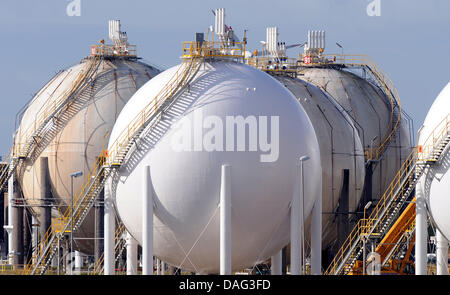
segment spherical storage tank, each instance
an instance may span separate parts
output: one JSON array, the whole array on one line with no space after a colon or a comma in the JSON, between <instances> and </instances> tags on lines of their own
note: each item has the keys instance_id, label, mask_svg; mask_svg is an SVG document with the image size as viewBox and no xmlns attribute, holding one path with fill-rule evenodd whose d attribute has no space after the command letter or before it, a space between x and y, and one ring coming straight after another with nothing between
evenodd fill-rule
<instances>
[{"instance_id":1,"label":"spherical storage tank","mask_svg":"<svg viewBox=\"0 0 450 295\"><path fill-rule=\"evenodd\" d=\"M289 243L289 208L296 182L299 178L299 157L307 155L311 158L304 163L305 175L305 214L309 214L321 185L320 153L315 133L307 114L289 91L269 75L246 65L230 61L213 61L204 63L189 86L163 115L161 119L137 144L139 162L132 158L120 167L117 179L110 182L106 189L111 191L119 214L127 229L138 242L142 244L142 184L144 167L149 164L154 194L154 253L158 258L180 268L201 273L219 273L219 197L222 164L229 164L231 168L231 243L232 269L237 270L249 267L270 257ZM146 84L134 95L121 112L114 126L109 143L109 149L118 135L171 78L180 66L175 66L160 74Z\"/></svg>"},{"instance_id":2,"label":"spherical storage tank","mask_svg":"<svg viewBox=\"0 0 450 295\"><path fill-rule=\"evenodd\" d=\"M430 167L421 178L418 185L424 194L426 199L428 208L435 223L440 232L448 239L450 238L450 199L449 195L450 179L449 167L450 159L450 152L448 144L442 153L441 159ZM450 121L449 117L450 111L450 83L448 83L438 96L431 107L426 117L422 128L419 135L418 144L424 148L424 154L430 151L426 149L433 140L433 132L437 143L440 137L439 133L445 126Z\"/></svg>"},{"instance_id":3,"label":"spherical storage tank","mask_svg":"<svg viewBox=\"0 0 450 295\"><path fill-rule=\"evenodd\" d=\"M302 105L312 122L319 144L321 157L322 175L322 211L326 213L322 215L323 232L321 245L325 248L337 239L337 226L335 214L330 212L336 212L344 182L344 170L348 170L348 179L349 191L348 210L353 213L359 204L364 185L365 171L364 151L358 131L349 115L334 99L315 86L300 79L282 75L274 77L288 88Z\"/></svg>"},{"instance_id":4,"label":"spherical storage tank","mask_svg":"<svg viewBox=\"0 0 450 295\"><path fill-rule=\"evenodd\" d=\"M72 195L71 179L70 174L79 171L84 172L82 177L74 178L73 185L73 193L77 193L84 179L102 151L103 142L106 144L116 118L123 107L136 90L160 71L155 68L135 59L109 57L101 61L92 79L88 84L77 96L75 103L67 105L66 117L57 122L62 124L44 150L40 153L38 158L27 159L18 171L18 178L25 198L30 202L41 198L40 188L45 182L41 179L40 168L41 162L39 158L48 157L48 173L52 194L58 203L62 202L66 205L70 204ZM29 104L24 112L18 129L15 135L15 144L23 144L26 140L24 135L40 115L53 104L65 97L71 92L75 81L87 71L91 60L83 59L80 63L60 72L39 91ZM74 236L94 238L94 215L92 209L85 221ZM87 253L92 253L94 244L93 240L78 240L76 243L77 249Z\"/></svg>"}]
</instances>

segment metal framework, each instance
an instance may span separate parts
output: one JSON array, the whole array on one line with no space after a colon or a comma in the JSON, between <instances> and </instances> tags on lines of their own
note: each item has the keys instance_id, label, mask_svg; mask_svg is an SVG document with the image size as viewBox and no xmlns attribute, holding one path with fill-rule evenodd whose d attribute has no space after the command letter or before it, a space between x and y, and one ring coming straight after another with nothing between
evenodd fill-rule
<instances>
[{"instance_id":1,"label":"metal framework","mask_svg":"<svg viewBox=\"0 0 450 295\"><path fill-rule=\"evenodd\" d=\"M350 272L363 250L363 239L367 238L378 239L386 238L387 234L395 232L396 228L391 228L396 220L398 226L407 226L397 218L402 211L403 213L402 218L409 218L410 222L407 231L412 232L415 226L411 218L412 207L407 206L403 212L401 209L410 196L417 182L426 170L440 160L443 153L449 145L450 141L450 113L438 124L430 135L423 144L414 149L405 161L392 182L384 194L380 199L369 217L359 220L355 227L348 237L327 269L325 274L331 275L346 274ZM386 259L395 252L395 248L392 253L385 253L386 256L383 263L387 263ZM401 239L410 238L406 233Z\"/></svg>"}]
</instances>

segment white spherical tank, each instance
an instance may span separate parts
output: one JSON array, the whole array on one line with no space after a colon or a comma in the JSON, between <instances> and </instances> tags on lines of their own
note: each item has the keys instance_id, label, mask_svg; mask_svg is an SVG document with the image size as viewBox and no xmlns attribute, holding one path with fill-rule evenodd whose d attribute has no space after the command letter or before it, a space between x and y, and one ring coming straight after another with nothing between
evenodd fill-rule
<instances>
[{"instance_id":1,"label":"white spherical tank","mask_svg":"<svg viewBox=\"0 0 450 295\"><path fill-rule=\"evenodd\" d=\"M317 86L336 100L336 101L352 119L361 139L364 149L376 148L391 132L390 121L395 120L398 116L398 112L394 113L394 119L392 115L392 106L386 95L379 87L357 75L348 71L331 68L318 68L312 67L303 69L299 78L309 82ZM379 199L390 184L403 162L410 153L412 146L408 122L402 117L399 128L390 143L383 156L379 160L373 164L372 179L371 183L372 189L370 194L372 199Z\"/></svg>"},{"instance_id":2,"label":"white spherical tank","mask_svg":"<svg viewBox=\"0 0 450 295\"><path fill-rule=\"evenodd\" d=\"M219 273L219 198L222 164L231 164L231 251L233 271L252 266L273 255L289 242L289 209L298 175L299 157L307 155L311 158L304 163L305 177L304 197L305 214L309 214L321 185L320 151L314 130L306 113L290 92L269 75L244 64L225 61L216 61L203 64L194 80L146 137L138 141L139 161L129 161L120 167L118 181L108 184L115 199L118 212L127 229L138 242L142 244L142 183L144 166L150 165L155 202L154 214L154 254L159 258L180 268L202 273ZM110 146L118 135L167 82L177 70L178 65L160 74L142 87L122 110L112 131Z\"/></svg>"},{"instance_id":3,"label":"white spherical tank","mask_svg":"<svg viewBox=\"0 0 450 295\"><path fill-rule=\"evenodd\" d=\"M442 159L431 166L422 177L419 183L426 198L429 211L437 227L444 236L448 239L450 238L450 199L449 195L450 179L449 166L450 160L450 149L447 147L442 154ZM448 123L450 111L450 83L448 83L438 96L431 107L426 117L422 128L420 132L418 142L419 146L423 146L425 153L430 152L424 149L432 142L433 132L437 140L439 132Z\"/></svg>"},{"instance_id":4,"label":"white spherical tank","mask_svg":"<svg viewBox=\"0 0 450 295\"><path fill-rule=\"evenodd\" d=\"M73 179L73 193L77 193L87 174L101 152L104 144L105 148L114 123L120 111L132 95L151 78L159 73L157 69L136 60L116 58L110 58L102 60L92 81L77 95L77 99L69 112L68 118L51 140L39 157L48 157L48 173L53 197L64 205L70 204L72 195L71 174L78 171L82 171L84 176ZM34 122L35 117L47 108L70 92L76 79L86 71L89 66L88 60L84 59L81 63L61 72L47 84L42 89L29 104L22 117L21 123L15 136L16 144L24 143L26 139L23 135ZM18 172L21 186L25 198L30 201L41 199L40 188L42 182L40 175L40 162L38 157L37 159L27 159ZM94 215L91 211L85 221L77 232L76 236L94 238ZM78 249L86 253L92 253L94 241L77 241Z\"/></svg>"},{"instance_id":5,"label":"white spherical tank","mask_svg":"<svg viewBox=\"0 0 450 295\"><path fill-rule=\"evenodd\" d=\"M323 228L322 245L324 249L337 238L336 212L344 180L344 169L349 170L349 193L348 208L349 212L354 212L359 204L363 190L365 175L365 163L363 147L357 129L348 115L336 101L315 86L302 80L285 76L276 76L274 77L287 87L294 95L308 114L316 133L320 148L322 172L322 220Z\"/></svg>"}]
</instances>

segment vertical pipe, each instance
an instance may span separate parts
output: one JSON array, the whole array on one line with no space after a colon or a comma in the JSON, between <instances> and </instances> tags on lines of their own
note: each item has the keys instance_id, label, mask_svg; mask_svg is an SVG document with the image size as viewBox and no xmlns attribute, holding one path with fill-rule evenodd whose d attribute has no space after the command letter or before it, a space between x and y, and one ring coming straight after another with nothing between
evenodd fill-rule
<instances>
[{"instance_id":1,"label":"vertical pipe","mask_svg":"<svg viewBox=\"0 0 450 295\"><path fill-rule=\"evenodd\" d=\"M32 215L30 211L25 209L24 212L23 216L24 220L23 221L24 227L23 244L24 254L23 263L26 264L29 262L32 256Z\"/></svg>"},{"instance_id":2,"label":"vertical pipe","mask_svg":"<svg viewBox=\"0 0 450 295\"><path fill-rule=\"evenodd\" d=\"M436 258L437 275L449 275L448 266L448 257L449 243L447 239L441 233L438 228L436 231L436 246L437 244L436 250L437 260Z\"/></svg>"},{"instance_id":3,"label":"vertical pipe","mask_svg":"<svg viewBox=\"0 0 450 295\"><path fill-rule=\"evenodd\" d=\"M127 262L126 260L127 266L127 275L137 275L137 241L133 238L129 232L127 232L126 235L126 248Z\"/></svg>"},{"instance_id":4,"label":"vertical pipe","mask_svg":"<svg viewBox=\"0 0 450 295\"><path fill-rule=\"evenodd\" d=\"M14 193L14 179L15 175L13 174L8 180L8 225L5 229L7 230L8 234L8 258L9 264L13 264L14 263L13 259L15 250L13 245L14 237L13 227L14 227L13 223L14 217L13 203Z\"/></svg>"},{"instance_id":5,"label":"vertical pipe","mask_svg":"<svg viewBox=\"0 0 450 295\"><path fill-rule=\"evenodd\" d=\"M104 197L104 275L114 275L114 271L115 239L115 226L114 211L112 194L111 190L110 185L105 185L104 192L105 192Z\"/></svg>"},{"instance_id":6,"label":"vertical pipe","mask_svg":"<svg viewBox=\"0 0 450 295\"><path fill-rule=\"evenodd\" d=\"M14 229L13 227L14 235L14 246L13 246L15 251L14 254L13 264L16 265L22 265L24 256L23 237L24 232L23 229L24 211L24 207L20 206L15 206L14 209L15 213L14 214Z\"/></svg>"},{"instance_id":7,"label":"vertical pipe","mask_svg":"<svg viewBox=\"0 0 450 295\"><path fill-rule=\"evenodd\" d=\"M291 238L291 255L290 259L291 267L291 275L300 275L301 267L303 261L301 261L301 255L302 251L301 238L302 231L301 230L302 226L301 211L303 210L302 197L302 182L301 167L298 163L296 166L296 176L295 186L292 199L291 206L290 230Z\"/></svg>"},{"instance_id":8,"label":"vertical pipe","mask_svg":"<svg viewBox=\"0 0 450 295\"><path fill-rule=\"evenodd\" d=\"M220 200L220 275L231 275L231 166L227 164L223 164L221 168L221 177Z\"/></svg>"},{"instance_id":9,"label":"vertical pipe","mask_svg":"<svg viewBox=\"0 0 450 295\"><path fill-rule=\"evenodd\" d=\"M415 259L415 275L427 275L427 215L425 200L425 196L423 192L421 184L424 179L425 178L421 178L416 186L416 218Z\"/></svg>"},{"instance_id":10,"label":"vertical pipe","mask_svg":"<svg viewBox=\"0 0 450 295\"><path fill-rule=\"evenodd\" d=\"M282 250L281 250L271 257L271 274L274 275L281 275L282 273Z\"/></svg>"},{"instance_id":11,"label":"vertical pipe","mask_svg":"<svg viewBox=\"0 0 450 295\"><path fill-rule=\"evenodd\" d=\"M319 190L313 209L312 213L311 230L311 274L316 275L321 275L322 253L322 181L320 180Z\"/></svg>"},{"instance_id":12,"label":"vertical pipe","mask_svg":"<svg viewBox=\"0 0 450 295\"><path fill-rule=\"evenodd\" d=\"M143 240L142 250L143 270L143 275L153 275L153 194L150 171L150 166L144 166L143 193L143 226L142 230Z\"/></svg>"},{"instance_id":13,"label":"vertical pipe","mask_svg":"<svg viewBox=\"0 0 450 295\"><path fill-rule=\"evenodd\" d=\"M41 207L39 208L40 212L40 235L42 239L51 225L51 207L47 206L47 199L51 198L50 185L48 179L49 179L48 172L48 157L42 157L39 159L40 163L39 171L41 182L40 187L40 191Z\"/></svg>"}]
</instances>

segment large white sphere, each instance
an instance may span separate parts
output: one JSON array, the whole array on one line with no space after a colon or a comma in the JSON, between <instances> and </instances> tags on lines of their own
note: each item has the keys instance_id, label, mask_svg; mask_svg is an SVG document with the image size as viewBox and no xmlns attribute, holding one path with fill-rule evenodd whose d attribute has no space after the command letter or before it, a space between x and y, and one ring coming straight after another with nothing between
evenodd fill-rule
<instances>
[{"instance_id":1,"label":"large white sphere","mask_svg":"<svg viewBox=\"0 0 450 295\"><path fill-rule=\"evenodd\" d=\"M450 165L450 150L447 148L443 153L442 160L434 164L426 173L425 177L422 177L419 183L425 195L431 215L441 233L448 239L450 239L450 198L449 194L450 182L450 175L449 171ZM431 107L427 115L419 136L419 145L425 145L430 142L426 140L433 134L433 130L442 128L444 126L440 123L450 114L450 83L448 83L440 93Z\"/></svg>"},{"instance_id":2,"label":"large white sphere","mask_svg":"<svg viewBox=\"0 0 450 295\"><path fill-rule=\"evenodd\" d=\"M222 164L231 164L231 201L232 269L236 270L251 266L266 259L278 251L289 242L289 208L295 184L299 177L297 167L300 156L307 155L311 158L305 162L305 215L309 214L321 185L320 151L313 127L305 112L289 91L269 75L246 65L232 62L210 62L202 66L194 81L146 138L138 141L138 161L134 158L121 167L119 181L108 185L115 199L118 212L127 229L138 242L142 245L142 216L143 172L146 165L150 166L155 199L154 238L154 254L161 259L180 268L203 273L217 273L219 269L219 195ZM192 138L192 148L195 140L193 134L204 127L197 116L201 113L204 119L203 124L215 123L204 128L204 139L208 142L206 133L217 128L222 121L225 130L227 116L242 116L246 118L254 115L257 120L267 116L267 123L258 126L268 126L268 136L275 142L275 134L279 131L279 151L273 162L261 162L261 155L268 154L259 148L255 151L248 151L249 128L245 135L246 151L232 151L206 150L205 146L197 151L178 151L174 142L180 135ZM157 76L142 87L130 100L119 115L110 137L110 146L118 135L167 82L179 67L175 66ZM272 122L277 121L270 116L279 116L279 127L270 132ZM188 122L192 123L185 130L173 122ZM222 132L215 138L223 141L223 148L227 141ZM236 131L233 138L237 144ZM263 138L258 135L258 142Z\"/></svg>"}]
</instances>

